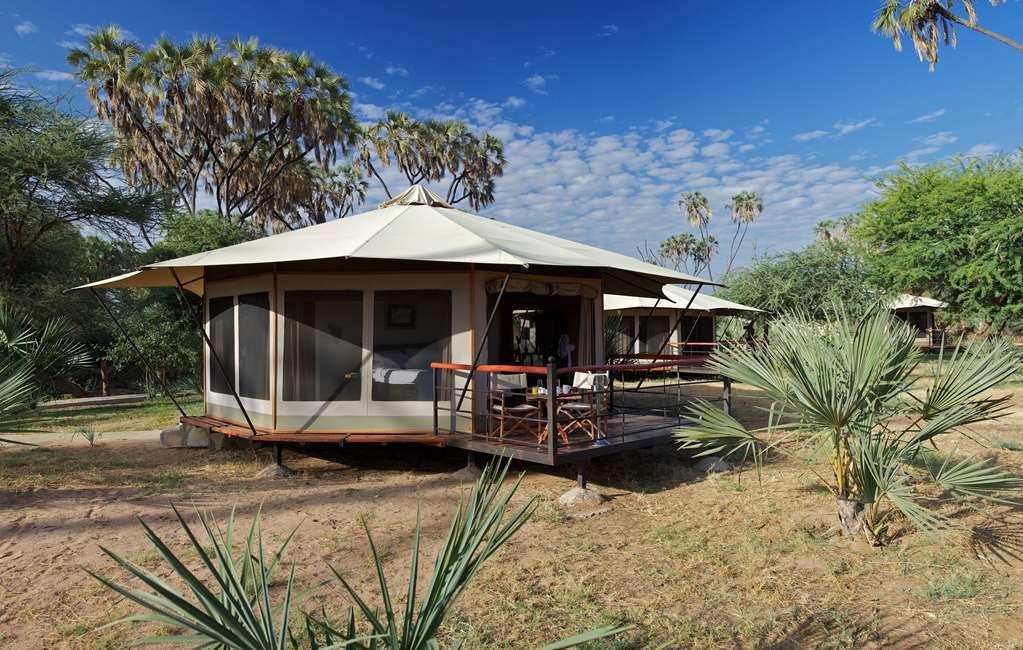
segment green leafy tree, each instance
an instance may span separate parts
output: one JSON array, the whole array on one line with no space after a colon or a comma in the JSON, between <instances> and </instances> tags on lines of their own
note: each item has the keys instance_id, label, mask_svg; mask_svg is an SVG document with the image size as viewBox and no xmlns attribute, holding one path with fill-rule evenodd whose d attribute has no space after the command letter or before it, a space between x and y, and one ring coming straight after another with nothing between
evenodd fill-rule
<instances>
[{"instance_id":1,"label":"green leafy tree","mask_svg":"<svg viewBox=\"0 0 1023 650\"><path fill-rule=\"evenodd\" d=\"M902 34L908 34L921 61L927 61L932 72L937 62L941 45L957 47L956 26L964 27L1002 43L1022 53L1023 45L1011 39L979 25L973 0L959 0L966 17L957 12L956 0L883 0L872 23L872 31L891 39L897 51L902 50ZM989 0L992 5L998 5L1001 0Z\"/></svg>"},{"instance_id":2,"label":"green leafy tree","mask_svg":"<svg viewBox=\"0 0 1023 650\"><path fill-rule=\"evenodd\" d=\"M201 386L201 343L196 315L200 303L198 298L186 292L184 298L175 290L157 289L107 291L107 299L118 312L118 318L148 362L148 368L141 364L135 349L122 333L111 324L107 324L112 340L108 353L122 381L137 380L149 394L155 394L160 387L161 380L169 385L182 381L190 388ZM221 218L215 211L203 210L195 214L184 212L169 216L161 226L162 238L138 258L141 265L202 252L250 240L258 235L249 225Z\"/></svg>"},{"instance_id":3,"label":"green leafy tree","mask_svg":"<svg viewBox=\"0 0 1023 650\"><path fill-rule=\"evenodd\" d=\"M764 428L750 429L712 403L700 400L689 410L689 426L675 433L682 446L706 454L736 455L756 462L758 471L767 452L800 458L834 496L841 530L848 535L862 535L875 544L889 538L889 525L896 511L921 528L931 531L952 527L952 521L924 506L918 485L929 481L956 497L1001 500L1001 493L1021 487L1023 480L1006 474L986 460L928 453L927 447L956 436L973 438L970 426L1006 415L1009 397L991 397L988 392L1020 369L1020 356L1009 342L997 340L971 343L941 358L930 373L926 385L919 377L921 356L914 343L915 334L881 307L856 320L840 310L834 321L824 326L805 317L788 317L772 323L769 345L735 346L715 351L709 367L734 380L755 387L771 400L771 421ZM828 458L828 470L813 465L816 457Z\"/></svg>"},{"instance_id":4,"label":"green leafy tree","mask_svg":"<svg viewBox=\"0 0 1023 650\"><path fill-rule=\"evenodd\" d=\"M113 140L92 121L60 111L56 104L34 93L17 88L15 71L0 71L0 226L0 251L4 269L0 276L0 290L12 291L32 258L39 260L39 248L77 228L87 228L117 239L131 240L153 227L166 207L166 202L160 194L118 186L112 181L107 162L114 149Z\"/></svg>"},{"instance_id":5,"label":"green leafy tree","mask_svg":"<svg viewBox=\"0 0 1023 650\"><path fill-rule=\"evenodd\" d=\"M987 159L943 163L917 168L905 166L878 181L879 196L854 215L850 234L866 262L868 271L876 284L911 293L933 296L949 303L951 314L965 323L985 328L1016 330L1023 328L1023 245L1019 225L1023 220L1023 163L1018 156L997 156Z\"/></svg>"},{"instance_id":6,"label":"green leafy tree","mask_svg":"<svg viewBox=\"0 0 1023 650\"><path fill-rule=\"evenodd\" d=\"M823 321L831 318L833 306L840 303L853 313L862 313L879 300L881 295L872 282L858 249L846 240L828 240L813 243L801 250L757 259L748 267L736 271L723 278L727 288L719 290L715 295L777 314L802 311L814 319Z\"/></svg>"}]
</instances>

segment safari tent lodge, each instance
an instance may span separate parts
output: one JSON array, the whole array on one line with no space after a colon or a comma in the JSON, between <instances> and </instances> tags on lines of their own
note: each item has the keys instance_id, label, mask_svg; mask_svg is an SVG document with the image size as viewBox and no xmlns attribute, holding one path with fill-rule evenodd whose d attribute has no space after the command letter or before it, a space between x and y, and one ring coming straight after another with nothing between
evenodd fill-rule
<instances>
[{"instance_id":1,"label":"safari tent lodge","mask_svg":"<svg viewBox=\"0 0 1023 650\"><path fill-rule=\"evenodd\" d=\"M630 380L605 358L603 329L606 294L653 301L661 297L664 284L684 284L698 289L713 282L638 261L633 258L457 210L423 186L414 186L375 210L286 233L150 265L118 277L83 285L102 300L105 289L167 286L201 297L204 372L203 413L182 415L182 423L264 443L282 444L380 442L415 442L506 455L553 465L665 440L680 422L677 408L665 405L630 408L629 392L637 387L636 372L663 373L670 363L629 366Z\"/></svg>"}]
</instances>

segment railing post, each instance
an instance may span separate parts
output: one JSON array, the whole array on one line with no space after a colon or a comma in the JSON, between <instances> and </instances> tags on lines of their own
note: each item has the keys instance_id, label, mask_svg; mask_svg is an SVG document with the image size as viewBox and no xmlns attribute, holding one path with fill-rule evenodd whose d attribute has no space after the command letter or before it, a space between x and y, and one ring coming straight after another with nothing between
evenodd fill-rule
<instances>
[{"instance_id":1,"label":"railing post","mask_svg":"<svg viewBox=\"0 0 1023 650\"><path fill-rule=\"evenodd\" d=\"M723 409L726 415L732 415L732 382L730 378L724 375L722 378L723 387L722 391Z\"/></svg>"},{"instance_id":2,"label":"railing post","mask_svg":"<svg viewBox=\"0 0 1023 650\"><path fill-rule=\"evenodd\" d=\"M432 370L433 394L433 429L436 437L439 433L438 390L438 375L439 369L435 367Z\"/></svg>"},{"instance_id":3,"label":"railing post","mask_svg":"<svg viewBox=\"0 0 1023 650\"><path fill-rule=\"evenodd\" d=\"M457 433L457 411L461 406L461 400L459 400L456 406L455 393L455 370L451 369L450 372L451 383L450 408L451 412L450 417L450 433ZM462 396L464 397L466 391L462 390Z\"/></svg>"},{"instance_id":4,"label":"railing post","mask_svg":"<svg viewBox=\"0 0 1023 650\"><path fill-rule=\"evenodd\" d=\"M552 466L555 465L557 458L557 418L556 401L557 397L556 390L556 384L557 378L556 373L556 369L553 357L549 357L547 365L547 392L548 450L549 461Z\"/></svg>"}]
</instances>

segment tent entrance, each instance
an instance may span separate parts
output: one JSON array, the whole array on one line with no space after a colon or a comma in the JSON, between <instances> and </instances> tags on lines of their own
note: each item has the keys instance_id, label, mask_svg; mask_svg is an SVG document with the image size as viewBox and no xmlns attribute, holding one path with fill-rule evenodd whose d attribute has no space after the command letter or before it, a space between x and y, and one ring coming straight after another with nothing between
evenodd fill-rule
<instances>
[{"instance_id":1,"label":"tent entrance","mask_svg":"<svg viewBox=\"0 0 1023 650\"><path fill-rule=\"evenodd\" d=\"M545 365L552 356L560 366L566 366L594 363L593 347L592 317L585 322L583 310L588 307L592 312L592 302L580 296L542 296L526 293L507 293L499 305L488 343L488 363L496 363L534 366ZM489 295L488 309L492 309L497 297Z\"/></svg>"}]
</instances>

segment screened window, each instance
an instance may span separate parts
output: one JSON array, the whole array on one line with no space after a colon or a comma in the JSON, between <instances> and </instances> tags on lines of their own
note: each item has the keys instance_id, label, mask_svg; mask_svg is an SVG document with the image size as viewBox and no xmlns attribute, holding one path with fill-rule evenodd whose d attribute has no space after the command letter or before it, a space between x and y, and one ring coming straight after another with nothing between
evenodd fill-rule
<instances>
[{"instance_id":1,"label":"screened window","mask_svg":"<svg viewBox=\"0 0 1023 650\"><path fill-rule=\"evenodd\" d=\"M655 354L659 352L668 337L668 331L670 327L669 317L665 316L653 316L639 318L640 336L640 353L649 354Z\"/></svg>"},{"instance_id":2,"label":"screened window","mask_svg":"<svg viewBox=\"0 0 1023 650\"><path fill-rule=\"evenodd\" d=\"M429 364L448 360L451 334L451 292L446 290L375 291L374 318L374 334L372 399L376 401L432 401L432 371Z\"/></svg>"},{"instance_id":3,"label":"screened window","mask_svg":"<svg viewBox=\"0 0 1023 650\"><path fill-rule=\"evenodd\" d=\"M287 291L284 297L285 326L284 331L283 396L284 401L359 401L361 397L362 325L362 291Z\"/></svg>"},{"instance_id":4,"label":"screened window","mask_svg":"<svg viewBox=\"0 0 1023 650\"><path fill-rule=\"evenodd\" d=\"M264 400L270 399L269 369L270 365L270 316L269 293L263 292L242 295L238 296L238 304L239 392L241 396Z\"/></svg>"},{"instance_id":5,"label":"screened window","mask_svg":"<svg viewBox=\"0 0 1023 650\"><path fill-rule=\"evenodd\" d=\"M635 336L635 324L633 316L621 316L617 324L616 343L616 349L613 351L619 354L629 354L633 353L633 343Z\"/></svg>"},{"instance_id":6,"label":"screened window","mask_svg":"<svg viewBox=\"0 0 1023 650\"><path fill-rule=\"evenodd\" d=\"M214 392L231 395L235 372L235 342L234 299L231 295L226 297L213 298L209 299L209 336L212 348L223 365L224 373L211 354L210 360L210 390Z\"/></svg>"}]
</instances>

